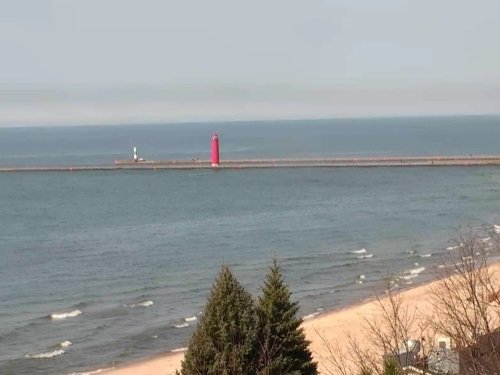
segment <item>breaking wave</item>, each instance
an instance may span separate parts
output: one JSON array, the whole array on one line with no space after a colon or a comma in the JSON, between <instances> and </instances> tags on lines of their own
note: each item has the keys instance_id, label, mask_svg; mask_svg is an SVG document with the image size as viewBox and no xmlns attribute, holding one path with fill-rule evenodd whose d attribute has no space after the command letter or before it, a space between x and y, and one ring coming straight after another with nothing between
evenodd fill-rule
<instances>
[{"instance_id":1,"label":"breaking wave","mask_svg":"<svg viewBox=\"0 0 500 375\"><path fill-rule=\"evenodd\" d=\"M366 280L366 276L363 274L362 274L358 276L356 280L356 283L359 284L363 284L364 280Z\"/></svg>"},{"instance_id":2,"label":"breaking wave","mask_svg":"<svg viewBox=\"0 0 500 375\"><path fill-rule=\"evenodd\" d=\"M176 328L185 328L189 326L189 324L187 323L180 323L182 324L177 324L173 326Z\"/></svg>"},{"instance_id":3,"label":"breaking wave","mask_svg":"<svg viewBox=\"0 0 500 375\"><path fill-rule=\"evenodd\" d=\"M183 352L187 351L188 348L186 347L180 347L182 348L177 348L170 351L173 353Z\"/></svg>"},{"instance_id":4,"label":"breaking wave","mask_svg":"<svg viewBox=\"0 0 500 375\"><path fill-rule=\"evenodd\" d=\"M357 259L368 259L373 257L375 255L371 254L365 254L367 255L362 255L357 257Z\"/></svg>"},{"instance_id":5,"label":"breaking wave","mask_svg":"<svg viewBox=\"0 0 500 375\"><path fill-rule=\"evenodd\" d=\"M421 273L425 271L425 267L417 267L419 268L415 268L408 270L407 269L404 273L400 278L407 281L415 278L418 277ZM418 265L418 263L415 263L415 265Z\"/></svg>"},{"instance_id":6,"label":"breaking wave","mask_svg":"<svg viewBox=\"0 0 500 375\"><path fill-rule=\"evenodd\" d=\"M60 349L50 352L42 353L34 355L25 355L25 358L36 359L48 359L61 355L65 353L65 351L61 349Z\"/></svg>"},{"instance_id":7,"label":"breaking wave","mask_svg":"<svg viewBox=\"0 0 500 375\"><path fill-rule=\"evenodd\" d=\"M114 369L114 367L109 368L99 369L95 370L86 372L76 372L68 374L69 375L92 375L100 373L105 371Z\"/></svg>"},{"instance_id":8,"label":"breaking wave","mask_svg":"<svg viewBox=\"0 0 500 375\"><path fill-rule=\"evenodd\" d=\"M195 316L190 316L192 317L188 317L184 319L186 323L187 322L192 322L197 320L197 317Z\"/></svg>"},{"instance_id":9,"label":"breaking wave","mask_svg":"<svg viewBox=\"0 0 500 375\"><path fill-rule=\"evenodd\" d=\"M424 271L427 268L423 267L419 267L419 268L412 269L406 272L412 275L417 275Z\"/></svg>"},{"instance_id":10,"label":"breaking wave","mask_svg":"<svg viewBox=\"0 0 500 375\"><path fill-rule=\"evenodd\" d=\"M131 307L148 307L153 306L154 302L152 300L148 300L146 301L140 302L136 304L132 304Z\"/></svg>"},{"instance_id":11,"label":"breaking wave","mask_svg":"<svg viewBox=\"0 0 500 375\"><path fill-rule=\"evenodd\" d=\"M309 314L308 314L302 317L303 320L306 320L311 319L319 315L320 315L321 312L317 311L314 312Z\"/></svg>"},{"instance_id":12,"label":"breaking wave","mask_svg":"<svg viewBox=\"0 0 500 375\"><path fill-rule=\"evenodd\" d=\"M68 340L61 342L59 345L64 348L68 347L72 345L72 342Z\"/></svg>"},{"instance_id":13,"label":"breaking wave","mask_svg":"<svg viewBox=\"0 0 500 375\"><path fill-rule=\"evenodd\" d=\"M433 254L432 253L429 253L425 254L421 254L420 257L423 258L427 258L432 257Z\"/></svg>"},{"instance_id":14,"label":"breaking wave","mask_svg":"<svg viewBox=\"0 0 500 375\"><path fill-rule=\"evenodd\" d=\"M414 278L418 277L418 274L406 274L408 275L403 275L401 278L405 280L410 280Z\"/></svg>"},{"instance_id":15,"label":"breaking wave","mask_svg":"<svg viewBox=\"0 0 500 375\"><path fill-rule=\"evenodd\" d=\"M405 274L401 276L401 279L403 279L407 281L412 279L418 277L420 273L421 273L427 268L423 267L419 267L417 268L408 270L403 273Z\"/></svg>"},{"instance_id":16,"label":"breaking wave","mask_svg":"<svg viewBox=\"0 0 500 375\"><path fill-rule=\"evenodd\" d=\"M75 309L75 310L68 312L58 313L54 313L50 315L50 318L54 320L59 320L76 317L83 313L79 310Z\"/></svg>"},{"instance_id":17,"label":"breaking wave","mask_svg":"<svg viewBox=\"0 0 500 375\"><path fill-rule=\"evenodd\" d=\"M364 248L363 248L359 250L354 250L349 253L356 254L364 254L368 251Z\"/></svg>"}]
</instances>

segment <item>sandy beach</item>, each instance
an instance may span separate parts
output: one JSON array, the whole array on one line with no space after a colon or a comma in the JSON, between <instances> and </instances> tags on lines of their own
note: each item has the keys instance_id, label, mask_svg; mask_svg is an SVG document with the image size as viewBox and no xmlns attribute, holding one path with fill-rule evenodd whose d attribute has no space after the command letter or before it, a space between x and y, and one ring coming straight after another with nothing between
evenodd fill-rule
<instances>
[{"instance_id":1,"label":"sandy beach","mask_svg":"<svg viewBox=\"0 0 500 375\"><path fill-rule=\"evenodd\" d=\"M320 335L329 342L346 342L347 329L351 335L361 337L365 328L364 319L377 314L379 305L377 301L372 300L335 311L325 313L313 318L304 321L303 327L307 337L311 342L310 347L319 366L320 373L324 373L328 365L328 355L327 350ZM174 374L176 369L180 369L180 364L183 358L183 353L170 353L102 372L107 375L169 375ZM432 308L428 298L431 288L436 285L437 281L433 281L401 292L402 297L408 305L428 314ZM499 270L500 266L498 263L491 267Z\"/></svg>"}]
</instances>

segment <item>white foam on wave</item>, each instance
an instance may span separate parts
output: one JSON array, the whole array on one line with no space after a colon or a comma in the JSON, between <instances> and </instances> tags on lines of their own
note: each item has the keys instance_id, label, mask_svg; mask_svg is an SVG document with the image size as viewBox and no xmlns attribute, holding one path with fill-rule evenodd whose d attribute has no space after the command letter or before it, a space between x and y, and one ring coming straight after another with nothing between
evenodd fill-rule
<instances>
[{"instance_id":1,"label":"white foam on wave","mask_svg":"<svg viewBox=\"0 0 500 375\"><path fill-rule=\"evenodd\" d=\"M427 268L423 267L419 267L419 268L412 269L407 272L412 275L417 275L424 271Z\"/></svg>"},{"instance_id":2,"label":"white foam on wave","mask_svg":"<svg viewBox=\"0 0 500 375\"><path fill-rule=\"evenodd\" d=\"M362 255L357 257L357 259L368 259L373 257L375 255L371 254L365 254L367 255Z\"/></svg>"},{"instance_id":3,"label":"white foam on wave","mask_svg":"<svg viewBox=\"0 0 500 375\"><path fill-rule=\"evenodd\" d=\"M500 225L496 225L495 223L494 228L495 233L500 234Z\"/></svg>"},{"instance_id":4,"label":"white foam on wave","mask_svg":"<svg viewBox=\"0 0 500 375\"><path fill-rule=\"evenodd\" d=\"M58 313L54 313L50 315L50 318L54 320L58 320L76 317L83 313L79 310L75 309L75 310L68 312Z\"/></svg>"},{"instance_id":5,"label":"white foam on wave","mask_svg":"<svg viewBox=\"0 0 500 375\"><path fill-rule=\"evenodd\" d=\"M486 238L482 238L481 240L484 244L485 243L491 240L491 237L484 237Z\"/></svg>"},{"instance_id":6,"label":"white foam on wave","mask_svg":"<svg viewBox=\"0 0 500 375\"><path fill-rule=\"evenodd\" d=\"M303 320L306 320L311 319L319 315L320 313L319 311L315 311L315 312L308 314L302 317Z\"/></svg>"},{"instance_id":7,"label":"white foam on wave","mask_svg":"<svg viewBox=\"0 0 500 375\"><path fill-rule=\"evenodd\" d=\"M405 280L410 280L414 278L418 277L418 274L407 274L409 275L404 275L401 277Z\"/></svg>"},{"instance_id":8,"label":"white foam on wave","mask_svg":"<svg viewBox=\"0 0 500 375\"><path fill-rule=\"evenodd\" d=\"M177 324L173 326L176 328L184 328L189 327L189 324L187 323L180 323L182 324Z\"/></svg>"},{"instance_id":9,"label":"white foam on wave","mask_svg":"<svg viewBox=\"0 0 500 375\"><path fill-rule=\"evenodd\" d=\"M462 245L463 247L463 243L458 244L460 245L450 246L446 247L446 250L454 250L459 249Z\"/></svg>"},{"instance_id":10,"label":"white foam on wave","mask_svg":"<svg viewBox=\"0 0 500 375\"><path fill-rule=\"evenodd\" d=\"M61 349L60 349L49 352L32 355L25 355L25 358L36 359L48 359L61 355L65 353L65 351Z\"/></svg>"},{"instance_id":11,"label":"white foam on wave","mask_svg":"<svg viewBox=\"0 0 500 375\"><path fill-rule=\"evenodd\" d=\"M391 282L391 284L388 289L385 290L386 295L387 294L396 289L400 288L400 285L399 284L395 282Z\"/></svg>"},{"instance_id":12,"label":"white foam on wave","mask_svg":"<svg viewBox=\"0 0 500 375\"><path fill-rule=\"evenodd\" d=\"M192 322L197 320L197 317L195 316L190 316L192 317L188 317L184 319L186 323L187 322Z\"/></svg>"},{"instance_id":13,"label":"white foam on wave","mask_svg":"<svg viewBox=\"0 0 500 375\"><path fill-rule=\"evenodd\" d=\"M405 271L404 275L401 278L408 281L419 276L419 274L423 272L426 268L424 267L419 267L417 268L416 268ZM418 264L417 262L416 264Z\"/></svg>"},{"instance_id":14,"label":"white foam on wave","mask_svg":"<svg viewBox=\"0 0 500 375\"><path fill-rule=\"evenodd\" d=\"M365 248L361 248L363 249L355 250L351 251L352 254L363 254L367 253L367 250Z\"/></svg>"},{"instance_id":15,"label":"white foam on wave","mask_svg":"<svg viewBox=\"0 0 500 375\"><path fill-rule=\"evenodd\" d=\"M366 278L364 274L360 274L362 275L359 275L356 281L357 284L363 284L364 280L366 280Z\"/></svg>"},{"instance_id":16,"label":"white foam on wave","mask_svg":"<svg viewBox=\"0 0 500 375\"><path fill-rule=\"evenodd\" d=\"M72 342L68 340L61 342L59 345L64 348L66 348L72 345Z\"/></svg>"},{"instance_id":17,"label":"white foam on wave","mask_svg":"<svg viewBox=\"0 0 500 375\"><path fill-rule=\"evenodd\" d=\"M170 351L173 353L183 352L187 351L188 348L186 347L181 347L183 348L177 348Z\"/></svg>"},{"instance_id":18,"label":"white foam on wave","mask_svg":"<svg viewBox=\"0 0 500 375\"><path fill-rule=\"evenodd\" d=\"M100 373L106 371L114 369L114 367L109 367L111 368L106 368L100 369L84 372L76 372L68 374L69 375L92 375Z\"/></svg>"},{"instance_id":19,"label":"white foam on wave","mask_svg":"<svg viewBox=\"0 0 500 375\"><path fill-rule=\"evenodd\" d=\"M146 300L148 301L143 301L136 304L132 304L131 307L148 307L153 306L154 302L151 300Z\"/></svg>"},{"instance_id":20,"label":"white foam on wave","mask_svg":"<svg viewBox=\"0 0 500 375\"><path fill-rule=\"evenodd\" d=\"M429 253L425 254L421 254L420 257L423 258L427 258L432 257L433 254L432 253Z\"/></svg>"},{"instance_id":21,"label":"white foam on wave","mask_svg":"<svg viewBox=\"0 0 500 375\"><path fill-rule=\"evenodd\" d=\"M457 267L458 266L462 265L462 262L458 262L454 264L442 264L438 265L438 269L453 268Z\"/></svg>"}]
</instances>

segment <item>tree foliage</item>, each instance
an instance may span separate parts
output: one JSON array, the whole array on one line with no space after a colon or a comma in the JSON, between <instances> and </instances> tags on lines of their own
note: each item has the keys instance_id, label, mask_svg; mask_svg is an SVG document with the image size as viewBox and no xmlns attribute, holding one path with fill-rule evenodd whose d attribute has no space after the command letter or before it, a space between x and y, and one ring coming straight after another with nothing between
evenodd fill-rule
<instances>
[{"instance_id":1,"label":"tree foliage","mask_svg":"<svg viewBox=\"0 0 500 375\"><path fill-rule=\"evenodd\" d=\"M317 364L313 362L311 353L308 348L309 344L301 327L302 319L297 315L299 307L298 302L291 302L291 292L285 283L280 269L275 259L273 265L269 271L262 289L262 294L259 298L257 307L258 327L258 339L260 347L258 366L259 374L267 375L290 374L312 375L317 373Z\"/></svg>"},{"instance_id":2,"label":"tree foliage","mask_svg":"<svg viewBox=\"0 0 500 375\"><path fill-rule=\"evenodd\" d=\"M181 375L196 375L201 374L212 375L235 375L256 373L255 365L257 356L256 329L256 317L253 299L249 293L240 285L227 266L223 266L213 286L202 316L199 321L197 328L190 341L181 369Z\"/></svg>"}]
</instances>

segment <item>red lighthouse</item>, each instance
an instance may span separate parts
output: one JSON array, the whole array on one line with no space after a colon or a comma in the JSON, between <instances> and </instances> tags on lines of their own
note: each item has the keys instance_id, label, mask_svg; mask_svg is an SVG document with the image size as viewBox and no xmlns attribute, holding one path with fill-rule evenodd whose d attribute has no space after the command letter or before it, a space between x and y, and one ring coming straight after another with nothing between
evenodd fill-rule
<instances>
[{"instance_id":1,"label":"red lighthouse","mask_svg":"<svg viewBox=\"0 0 500 375\"><path fill-rule=\"evenodd\" d=\"M215 167L219 166L219 142L217 133L214 133L213 137L212 138L212 166Z\"/></svg>"}]
</instances>

